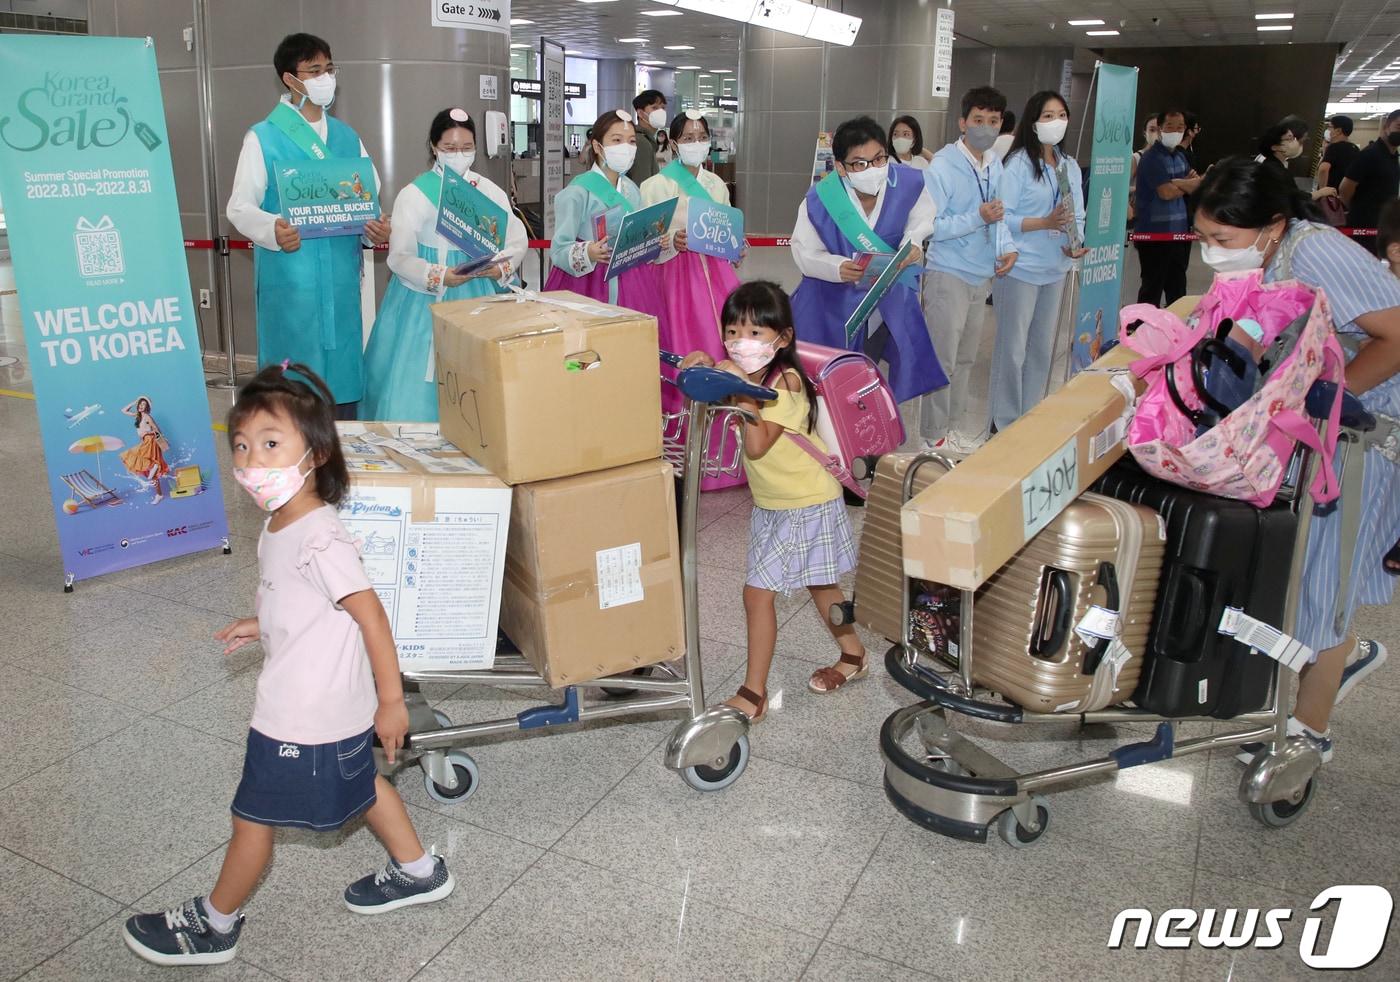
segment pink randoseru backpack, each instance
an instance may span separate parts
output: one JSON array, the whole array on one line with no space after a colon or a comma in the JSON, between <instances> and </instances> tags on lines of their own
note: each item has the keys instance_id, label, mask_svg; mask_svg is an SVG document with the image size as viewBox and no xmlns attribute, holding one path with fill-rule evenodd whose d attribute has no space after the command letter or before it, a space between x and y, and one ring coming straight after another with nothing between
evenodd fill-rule
<instances>
[{"instance_id":1,"label":"pink randoseru backpack","mask_svg":"<svg viewBox=\"0 0 1400 982\"><path fill-rule=\"evenodd\" d=\"M804 372L812 382L818 396L818 411L816 431L830 454L824 455L802 434L789 431L788 435L819 462L846 487L864 499L866 491L850 474L857 458L877 456L896 451L906 437L902 420L891 390L873 361L862 353L798 341L797 356Z\"/></svg>"},{"instance_id":2,"label":"pink randoseru backpack","mask_svg":"<svg viewBox=\"0 0 1400 982\"><path fill-rule=\"evenodd\" d=\"M1127 346L1146 356L1132 364L1131 371L1148 383L1127 433L1129 450L1145 471L1175 484L1264 507L1273 502L1296 444L1301 443L1319 454L1322 460L1311 489L1317 502L1331 502L1339 494L1333 464L1339 426L1344 360L1324 293L1292 279L1264 285L1259 269L1241 273L1219 274L1187 322L1166 311L1144 304L1125 306L1119 316ZM1255 320L1263 329L1263 343L1271 348L1292 324L1305 317L1291 350L1279 351L1259 391L1198 438L1195 423L1178 407L1168 391L1167 366L1178 382L1190 379L1192 350L1201 339L1212 336L1224 318ZM1339 384L1324 432L1320 437L1305 408L1306 394L1319 377ZM1202 401L1190 382L1181 387L1180 396L1191 409L1200 409ZM1133 335L1126 335L1126 325L1142 322Z\"/></svg>"}]
</instances>

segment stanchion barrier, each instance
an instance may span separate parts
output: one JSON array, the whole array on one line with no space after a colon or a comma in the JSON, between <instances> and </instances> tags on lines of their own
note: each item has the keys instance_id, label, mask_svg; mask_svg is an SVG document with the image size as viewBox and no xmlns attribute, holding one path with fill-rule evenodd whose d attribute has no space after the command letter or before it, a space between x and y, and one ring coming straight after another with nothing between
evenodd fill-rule
<instances>
[{"instance_id":1,"label":"stanchion barrier","mask_svg":"<svg viewBox=\"0 0 1400 982\"><path fill-rule=\"evenodd\" d=\"M1196 241L1200 237L1194 233L1150 232L1133 232L1128 236L1132 242L1169 242ZM1371 228L1356 228L1338 227L1336 231L1353 238L1366 238L1376 236L1378 230Z\"/></svg>"},{"instance_id":2,"label":"stanchion barrier","mask_svg":"<svg viewBox=\"0 0 1400 982\"><path fill-rule=\"evenodd\" d=\"M789 247L792 239L787 236L765 236L753 235L746 237L746 243L750 248ZM216 248L218 243L214 240L206 239L184 239L184 247L189 250L211 250ZM229 237L226 241L229 250L250 250L254 247L251 241ZM551 239L529 239L528 248L533 250L551 248ZM375 251L388 251L388 244L372 246Z\"/></svg>"}]
</instances>

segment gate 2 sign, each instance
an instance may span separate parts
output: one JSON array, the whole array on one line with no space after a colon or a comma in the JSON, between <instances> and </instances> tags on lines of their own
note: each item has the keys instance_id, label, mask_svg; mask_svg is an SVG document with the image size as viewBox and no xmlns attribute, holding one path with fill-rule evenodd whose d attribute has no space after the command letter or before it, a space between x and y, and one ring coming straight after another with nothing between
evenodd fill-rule
<instances>
[{"instance_id":1,"label":"gate 2 sign","mask_svg":"<svg viewBox=\"0 0 1400 982\"><path fill-rule=\"evenodd\" d=\"M467 2L456 2L452 0L430 0L432 24L438 27L483 31L508 35L510 30L510 0L471 0Z\"/></svg>"}]
</instances>

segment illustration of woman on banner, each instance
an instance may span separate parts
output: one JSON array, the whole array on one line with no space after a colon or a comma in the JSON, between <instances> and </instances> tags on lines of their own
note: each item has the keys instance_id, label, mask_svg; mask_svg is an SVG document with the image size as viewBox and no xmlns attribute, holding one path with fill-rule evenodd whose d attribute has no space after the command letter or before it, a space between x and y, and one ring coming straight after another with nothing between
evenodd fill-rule
<instances>
[{"instance_id":1,"label":"illustration of woman on banner","mask_svg":"<svg viewBox=\"0 0 1400 982\"><path fill-rule=\"evenodd\" d=\"M151 400L145 396L141 396L121 409L123 413L134 418L139 441L136 445L120 454L123 463L131 474L150 482L154 490L153 504L163 499L160 480L171 472L163 454L170 446L151 413Z\"/></svg>"}]
</instances>

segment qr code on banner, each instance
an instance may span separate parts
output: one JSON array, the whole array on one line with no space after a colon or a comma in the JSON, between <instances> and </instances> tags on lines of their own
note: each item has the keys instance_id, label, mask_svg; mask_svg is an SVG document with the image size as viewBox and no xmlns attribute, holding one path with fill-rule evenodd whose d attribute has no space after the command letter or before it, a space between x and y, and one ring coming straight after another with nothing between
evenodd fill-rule
<instances>
[{"instance_id":1,"label":"qr code on banner","mask_svg":"<svg viewBox=\"0 0 1400 982\"><path fill-rule=\"evenodd\" d=\"M113 227L109 217L105 217L94 226L84 218L79 220L75 240L80 275L88 277L124 274L124 260L119 232Z\"/></svg>"}]
</instances>

